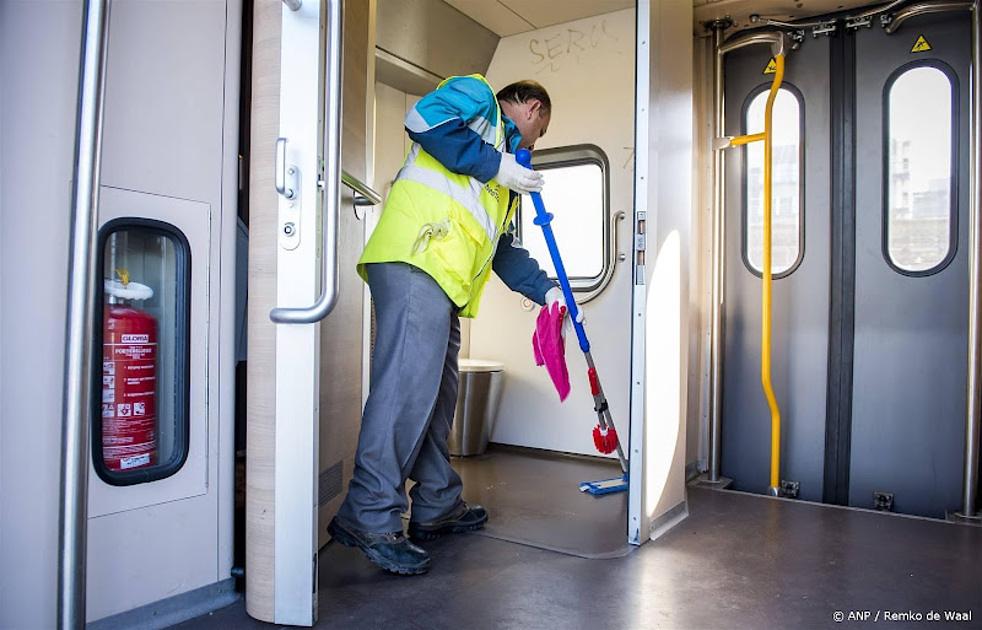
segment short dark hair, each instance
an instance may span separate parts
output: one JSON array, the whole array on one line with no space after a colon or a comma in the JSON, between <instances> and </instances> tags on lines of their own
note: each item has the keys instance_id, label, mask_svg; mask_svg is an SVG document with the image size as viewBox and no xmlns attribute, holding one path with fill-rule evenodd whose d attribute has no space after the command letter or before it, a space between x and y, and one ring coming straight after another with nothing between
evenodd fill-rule
<instances>
[{"instance_id":1,"label":"short dark hair","mask_svg":"<svg viewBox=\"0 0 982 630\"><path fill-rule=\"evenodd\" d=\"M531 98L537 99L541 104L542 109L547 113L552 112L551 100L548 93L544 87L536 81L528 80L522 80L508 85L501 89L496 96L499 101L507 101L515 103L524 103Z\"/></svg>"}]
</instances>

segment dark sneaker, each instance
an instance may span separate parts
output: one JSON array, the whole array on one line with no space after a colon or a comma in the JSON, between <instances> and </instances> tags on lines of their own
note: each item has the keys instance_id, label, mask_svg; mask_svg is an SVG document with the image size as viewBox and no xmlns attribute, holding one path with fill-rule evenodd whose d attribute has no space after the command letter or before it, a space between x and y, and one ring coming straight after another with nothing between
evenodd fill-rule
<instances>
[{"instance_id":1,"label":"dark sneaker","mask_svg":"<svg viewBox=\"0 0 982 630\"><path fill-rule=\"evenodd\" d=\"M335 517L328 526L328 532L334 540L345 546L359 548L372 563L389 572L401 575L416 575L425 573L429 569L430 561L428 553L407 539L402 531L381 534L365 532L356 529Z\"/></svg>"},{"instance_id":2,"label":"dark sneaker","mask_svg":"<svg viewBox=\"0 0 982 630\"><path fill-rule=\"evenodd\" d=\"M414 540L430 541L446 534L460 533L479 530L484 527L488 519L488 513L486 509L479 505L468 506L465 502L458 509L443 518L429 522L422 522L410 521L408 528L409 537Z\"/></svg>"}]
</instances>

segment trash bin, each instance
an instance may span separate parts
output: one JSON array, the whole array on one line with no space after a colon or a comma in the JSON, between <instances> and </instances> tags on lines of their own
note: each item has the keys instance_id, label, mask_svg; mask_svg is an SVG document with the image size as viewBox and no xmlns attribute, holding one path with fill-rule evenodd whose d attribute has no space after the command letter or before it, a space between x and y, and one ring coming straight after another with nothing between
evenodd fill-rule
<instances>
[{"instance_id":1,"label":"trash bin","mask_svg":"<svg viewBox=\"0 0 982 630\"><path fill-rule=\"evenodd\" d=\"M503 385L504 367L501 363L490 361L471 359L459 359L459 383L457 405L453 424L448 443L451 455L460 456L480 455L485 452L492 432Z\"/></svg>"}]
</instances>

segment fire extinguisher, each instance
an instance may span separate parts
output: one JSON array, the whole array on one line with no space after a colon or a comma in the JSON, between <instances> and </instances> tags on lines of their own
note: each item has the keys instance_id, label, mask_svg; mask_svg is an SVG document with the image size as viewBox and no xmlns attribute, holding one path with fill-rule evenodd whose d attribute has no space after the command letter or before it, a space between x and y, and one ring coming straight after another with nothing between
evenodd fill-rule
<instances>
[{"instance_id":1,"label":"fire extinguisher","mask_svg":"<svg viewBox=\"0 0 982 630\"><path fill-rule=\"evenodd\" d=\"M105 280L106 301L103 318L103 373L102 428L103 461L107 469L116 472L150 467L157 463L156 381L157 363L157 323L154 317L130 303L151 298L154 290L145 285L129 281L129 273L124 269L116 269L117 279Z\"/></svg>"}]
</instances>

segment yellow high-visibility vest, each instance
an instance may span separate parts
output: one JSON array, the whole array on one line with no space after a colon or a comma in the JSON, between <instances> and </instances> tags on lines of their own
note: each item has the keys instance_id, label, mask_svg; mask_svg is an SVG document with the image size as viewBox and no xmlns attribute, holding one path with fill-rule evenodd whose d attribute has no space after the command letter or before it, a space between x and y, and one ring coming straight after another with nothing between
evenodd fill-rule
<instances>
[{"instance_id":1,"label":"yellow high-visibility vest","mask_svg":"<svg viewBox=\"0 0 982 630\"><path fill-rule=\"evenodd\" d=\"M417 267L431 276L460 310L460 317L476 317L482 291L491 273L491 264L499 238L512 219L518 202L509 206L509 190L493 179L484 184L475 178L450 171L414 142L390 190L379 221L368 242L358 263L358 274L367 281L365 265L370 263L403 262ZM486 121L476 130L484 140L501 152L505 151L505 135L500 106L496 103L496 124ZM482 75L471 75L485 83L495 93Z\"/></svg>"}]
</instances>

